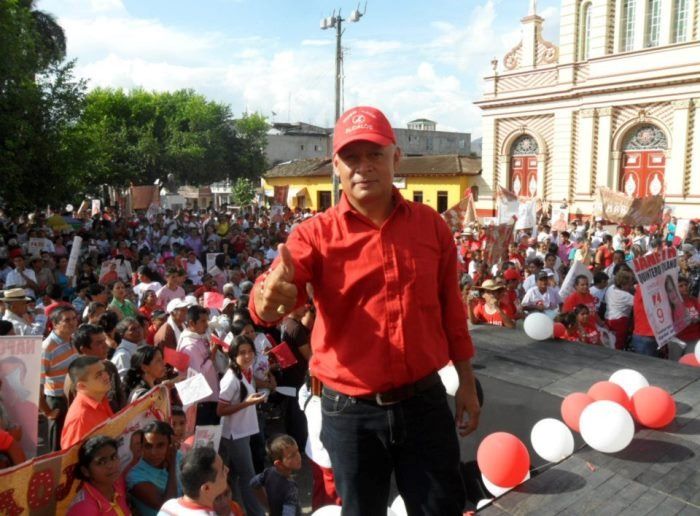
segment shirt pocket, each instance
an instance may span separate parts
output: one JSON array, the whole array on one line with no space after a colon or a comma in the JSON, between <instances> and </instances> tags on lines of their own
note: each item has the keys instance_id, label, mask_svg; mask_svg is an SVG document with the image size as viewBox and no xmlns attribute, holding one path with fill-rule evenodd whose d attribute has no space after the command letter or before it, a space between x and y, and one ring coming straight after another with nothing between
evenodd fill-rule
<instances>
[{"instance_id":1,"label":"shirt pocket","mask_svg":"<svg viewBox=\"0 0 700 516\"><path fill-rule=\"evenodd\" d=\"M412 286L412 294L417 303L421 308L428 309L437 309L439 306L439 284L438 277L439 261L437 257L417 256L411 258L410 262L412 270L412 275L413 279Z\"/></svg>"}]
</instances>

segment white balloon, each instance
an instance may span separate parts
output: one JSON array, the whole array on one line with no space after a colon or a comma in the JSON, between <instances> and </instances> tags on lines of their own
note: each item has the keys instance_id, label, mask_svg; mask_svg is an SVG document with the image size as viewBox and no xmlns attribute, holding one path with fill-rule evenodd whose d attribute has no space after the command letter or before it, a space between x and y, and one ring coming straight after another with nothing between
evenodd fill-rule
<instances>
[{"instance_id":1,"label":"white balloon","mask_svg":"<svg viewBox=\"0 0 700 516\"><path fill-rule=\"evenodd\" d=\"M398 516L391 508L387 508L387 516Z\"/></svg>"},{"instance_id":2,"label":"white balloon","mask_svg":"<svg viewBox=\"0 0 700 516\"><path fill-rule=\"evenodd\" d=\"M491 503L494 500L491 498L486 498L488 499L483 499L478 501L476 505L476 509L479 510L484 507Z\"/></svg>"},{"instance_id":3,"label":"white balloon","mask_svg":"<svg viewBox=\"0 0 700 516\"><path fill-rule=\"evenodd\" d=\"M407 510L405 506L405 503L400 495L394 499L390 509L396 516L407 516Z\"/></svg>"},{"instance_id":4,"label":"white balloon","mask_svg":"<svg viewBox=\"0 0 700 516\"><path fill-rule=\"evenodd\" d=\"M624 389L630 399L641 388L649 386L649 383L643 375L637 371L630 369L622 369L617 371L610 376L609 381L618 385Z\"/></svg>"},{"instance_id":5,"label":"white balloon","mask_svg":"<svg viewBox=\"0 0 700 516\"><path fill-rule=\"evenodd\" d=\"M617 403L606 400L600 400L592 403L583 410L580 420L580 432L585 442L595 450L606 453L616 453L627 447L634 437L635 427L632 417L627 410Z\"/></svg>"},{"instance_id":6,"label":"white balloon","mask_svg":"<svg viewBox=\"0 0 700 516\"><path fill-rule=\"evenodd\" d=\"M699 363L700 361L700 339L695 345L694 354Z\"/></svg>"},{"instance_id":7,"label":"white balloon","mask_svg":"<svg viewBox=\"0 0 700 516\"><path fill-rule=\"evenodd\" d=\"M482 480L484 484L488 491L496 497L500 497L501 496L512 489L518 486L508 487L508 488L495 485L491 482L482 474ZM520 483L522 483L530 479L530 472L528 471L523 479Z\"/></svg>"},{"instance_id":8,"label":"white balloon","mask_svg":"<svg viewBox=\"0 0 700 516\"><path fill-rule=\"evenodd\" d=\"M342 507L335 505L328 505L318 509L312 513L312 516L340 516L342 511Z\"/></svg>"},{"instance_id":9,"label":"white balloon","mask_svg":"<svg viewBox=\"0 0 700 516\"><path fill-rule=\"evenodd\" d=\"M438 371L438 372L446 390L447 394L454 396L458 388L459 384L459 378L455 368L453 365L448 365L443 368Z\"/></svg>"},{"instance_id":10,"label":"white balloon","mask_svg":"<svg viewBox=\"0 0 700 516\"><path fill-rule=\"evenodd\" d=\"M532 313L527 316L524 322L524 331L530 338L539 341L548 339L553 336L553 321L543 313Z\"/></svg>"},{"instance_id":11,"label":"white balloon","mask_svg":"<svg viewBox=\"0 0 700 516\"><path fill-rule=\"evenodd\" d=\"M559 462L573 453L574 449L574 438L569 428L562 422L553 418L546 418L539 421L533 426L530 437L533 448L538 455L548 462Z\"/></svg>"}]
</instances>

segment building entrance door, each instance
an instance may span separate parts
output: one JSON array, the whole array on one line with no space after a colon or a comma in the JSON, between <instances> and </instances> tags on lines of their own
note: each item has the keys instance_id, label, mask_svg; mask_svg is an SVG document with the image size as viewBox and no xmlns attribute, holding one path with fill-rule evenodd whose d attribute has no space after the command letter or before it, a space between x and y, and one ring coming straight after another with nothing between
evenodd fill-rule
<instances>
[{"instance_id":1,"label":"building entrance door","mask_svg":"<svg viewBox=\"0 0 700 516\"><path fill-rule=\"evenodd\" d=\"M510 177L509 184L510 190L518 196L529 197L534 197L537 195L538 183L538 161L537 159L538 147L536 140L530 135L522 135L514 143L511 150L510 173Z\"/></svg>"},{"instance_id":2,"label":"building entrance door","mask_svg":"<svg viewBox=\"0 0 700 516\"><path fill-rule=\"evenodd\" d=\"M628 195L638 197L663 194L664 188L665 165L667 142L665 135L658 127L648 124L632 129L624 144L622 156L619 183L619 189Z\"/></svg>"}]
</instances>

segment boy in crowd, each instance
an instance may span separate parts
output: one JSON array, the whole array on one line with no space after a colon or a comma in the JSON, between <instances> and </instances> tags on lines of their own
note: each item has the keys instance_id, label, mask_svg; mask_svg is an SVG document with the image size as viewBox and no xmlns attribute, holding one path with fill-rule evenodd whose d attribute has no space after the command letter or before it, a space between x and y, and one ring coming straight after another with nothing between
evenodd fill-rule
<instances>
[{"instance_id":1,"label":"boy in crowd","mask_svg":"<svg viewBox=\"0 0 700 516\"><path fill-rule=\"evenodd\" d=\"M273 464L251 480L250 484L262 505L269 510L271 516L301 516L301 509L297 484L290 477L301 468L301 456L296 442L290 435L280 435L271 441L268 448L268 453Z\"/></svg>"}]
</instances>

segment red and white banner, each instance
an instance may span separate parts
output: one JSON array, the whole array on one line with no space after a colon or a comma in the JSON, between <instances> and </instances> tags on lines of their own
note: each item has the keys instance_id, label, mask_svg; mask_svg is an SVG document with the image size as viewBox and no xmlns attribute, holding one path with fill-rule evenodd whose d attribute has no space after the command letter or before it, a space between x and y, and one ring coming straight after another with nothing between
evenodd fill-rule
<instances>
[{"instance_id":1,"label":"red and white banner","mask_svg":"<svg viewBox=\"0 0 700 516\"><path fill-rule=\"evenodd\" d=\"M513 240L513 220L509 223L488 226L484 228L483 256L486 263L491 264L495 264L508 259L508 247Z\"/></svg>"},{"instance_id":2,"label":"red and white banner","mask_svg":"<svg viewBox=\"0 0 700 516\"><path fill-rule=\"evenodd\" d=\"M453 232L462 232L467 225L478 221L474 204L472 192L471 190L467 190L465 196L460 202L444 212L441 215Z\"/></svg>"},{"instance_id":3,"label":"red and white banner","mask_svg":"<svg viewBox=\"0 0 700 516\"><path fill-rule=\"evenodd\" d=\"M681 295L678 289L678 269L677 253L675 248L665 248L658 252L632 260L632 268L637 278L641 292L646 314L659 346L666 343L689 324L689 318Z\"/></svg>"}]
</instances>

